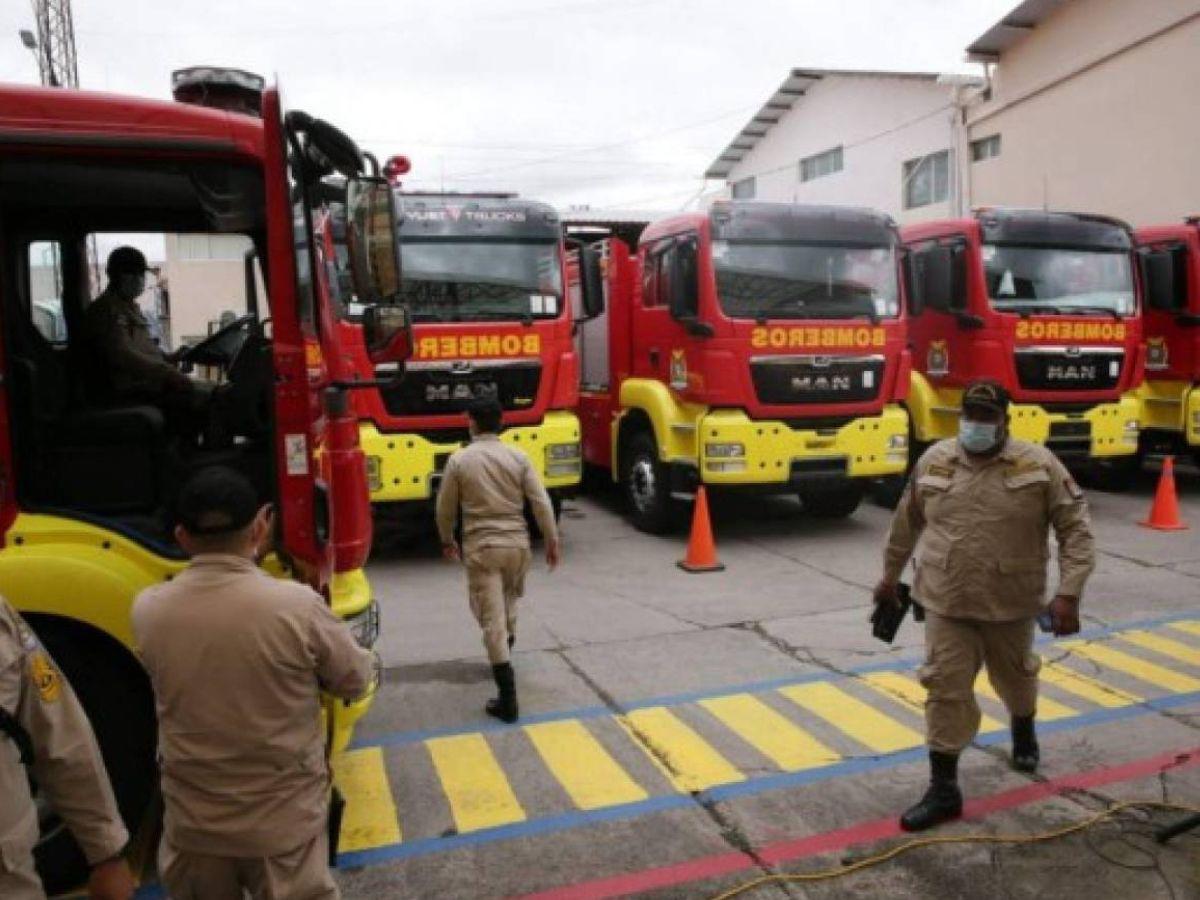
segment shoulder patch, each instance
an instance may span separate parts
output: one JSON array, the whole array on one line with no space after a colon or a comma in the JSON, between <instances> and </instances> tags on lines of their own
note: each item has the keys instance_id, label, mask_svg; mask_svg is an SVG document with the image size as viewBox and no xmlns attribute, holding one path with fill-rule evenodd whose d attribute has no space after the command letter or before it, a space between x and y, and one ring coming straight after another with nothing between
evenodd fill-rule
<instances>
[{"instance_id":1,"label":"shoulder patch","mask_svg":"<svg viewBox=\"0 0 1200 900\"><path fill-rule=\"evenodd\" d=\"M952 478L954 474L953 467L936 464L931 464L927 469L925 474L943 478Z\"/></svg>"},{"instance_id":2,"label":"shoulder patch","mask_svg":"<svg viewBox=\"0 0 1200 900\"><path fill-rule=\"evenodd\" d=\"M31 678L41 700L45 703L54 703L60 699L62 688L62 679L54 665L44 650L39 650L30 656L29 671Z\"/></svg>"}]
</instances>

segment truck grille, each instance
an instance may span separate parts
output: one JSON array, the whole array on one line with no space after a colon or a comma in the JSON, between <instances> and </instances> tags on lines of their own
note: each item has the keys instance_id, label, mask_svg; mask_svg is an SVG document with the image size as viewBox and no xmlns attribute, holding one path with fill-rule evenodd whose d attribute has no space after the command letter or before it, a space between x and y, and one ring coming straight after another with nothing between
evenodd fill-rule
<instances>
[{"instance_id":1,"label":"truck grille","mask_svg":"<svg viewBox=\"0 0 1200 900\"><path fill-rule=\"evenodd\" d=\"M1022 388L1034 390L1086 391L1107 390L1115 388L1119 382L1124 361L1124 351L1100 349L1069 350L1065 348L1030 348L1016 351L1015 357L1018 380Z\"/></svg>"},{"instance_id":2,"label":"truck grille","mask_svg":"<svg viewBox=\"0 0 1200 900\"><path fill-rule=\"evenodd\" d=\"M464 411L473 399L495 397L505 411L531 409L536 399L542 368L539 361L504 362L474 366L437 363L411 363L399 384L381 390L385 407L392 416L450 414Z\"/></svg>"},{"instance_id":3,"label":"truck grille","mask_svg":"<svg viewBox=\"0 0 1200 900\"><path fill-rule=\"evenodd\" d=\"M842 403L871 401L879 395L885 368L885 358L881 355L864 356L804 356L758 357L751 360L751 374L759 403L777 405Z\"/></svg>"}]
</instances>

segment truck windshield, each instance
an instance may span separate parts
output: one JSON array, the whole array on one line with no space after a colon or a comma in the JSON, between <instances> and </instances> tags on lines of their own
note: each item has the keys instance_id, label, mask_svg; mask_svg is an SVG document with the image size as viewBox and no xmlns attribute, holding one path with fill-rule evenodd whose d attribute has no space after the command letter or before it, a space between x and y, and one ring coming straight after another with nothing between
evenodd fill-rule
<instances>
[{"instance_id":1,"label":"truck windshield","mask_svg":"<svg viewBox=\"0 0 1200 900\"><path fill-rule=\"evenodd\" d=\"M986 244L981 249L989 297L994 309L1025 314L1056 314L1122 316L1134 313L1134 285L1130 254L1126 251L1110 251Z\"/></svg>"},{"instance_id":2,"label":"truck windshield","mask_svg":"<svg viewBox=\"0 0 1200 900\"><path fill-rule=\"evenodd\" d=\"M899 315L898 284L894 249L889 247L858 247L810 244L726 241L713 241L713 257L717 290L723 312L733 318L841 319L865 316L872 320Z\"/></svg>"},{"instance_id":3,"label":"truck windshield","mask_svg":"<svg viewBox=\"0 0 1200 900\"><path fill-rule=\"evenodd\" d=\"M559 247L555 241L469 240L437 238L405 238L401 248L403 283L400 300L410 306L414 321L493 321L556 318L562 310L562 274Z\"/></svg>"}]
</instances>

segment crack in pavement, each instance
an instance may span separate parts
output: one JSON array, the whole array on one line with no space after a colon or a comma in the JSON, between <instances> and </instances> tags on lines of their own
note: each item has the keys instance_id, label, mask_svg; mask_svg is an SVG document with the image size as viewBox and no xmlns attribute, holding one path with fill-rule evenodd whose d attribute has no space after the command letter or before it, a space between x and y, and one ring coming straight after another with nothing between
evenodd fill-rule
<instances>
[{"instance_id":1,"label":"crack in pavement","mask_svg":"<svg viewBox=\"0 0 1200 900\"><path fill-rule=\"evenodd\" d=\"M621 724L624 729L673 780L681 778L683 774L674 764L666 750L628 719L629 710L624 707L606 690L569 656L566 650L555 651L569 669L589 688ZM700 791L688 791L689 795L697 808L704 812L716 827L723 840L734 850L744 855L765 875L778 874L779 870L761 857L739 825L726 814L718 801L702 799ZM774 884L774 888L783 896L791 898L796 896L786 884Z\"/></svg>"}]
</instances>

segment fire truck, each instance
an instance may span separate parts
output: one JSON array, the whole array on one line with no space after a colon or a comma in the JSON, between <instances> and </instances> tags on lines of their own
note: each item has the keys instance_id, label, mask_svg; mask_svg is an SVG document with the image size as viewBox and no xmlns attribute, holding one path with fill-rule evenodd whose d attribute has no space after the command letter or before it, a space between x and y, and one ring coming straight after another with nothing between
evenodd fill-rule
<instances>
[{"instance_id":1,"label":"fire truck","mask_svg":"<svg viewBox=\"0 0 1200 900\"><path fill-rule=\"evenodd\" d=\"M353 303L343 307L341 330L356 371L378 386L353 395L367 461L372 502L385 511L415 509L433 500L446 459L468 439L465 411L472 399L497 398L503 409L502 441L524 452L542 478L558 512L564 494L579 485L581 472L577 358L572 338L574 325L565 295L563 238L557 213L545 204L501 194L430 194L397 192L398 238L404 277L399 299L412 315L414 354L401 381L391 380L395 364L373 365L360 335L359 311Z\"/></svg>"},{"instance_id":2,"label":"fire truck","mask_svg":"<svg viewBox=\"0 0 1200 900\"><path fill-rule=\"evenodd\" d=\"M355 386L340 367L334 315L313 240L314 189L333 171L344 175L356 292L370 306L363 317L367 343L377 361L402 359L407 352L404 310L392 303L399 286L390 188L384 179L364 176L364 156L341 131L300 111L283 112L279 92L248 72L195 68L174 73L175 102L57 89L0 85L0 593L21 610L75 687L95 729L123 816L133 831L144 821L154 786L156 727L150 684L135 655L129 613L135 594L180 572L187 561L172 536L171 507L180 483L203 465L224 464L244 472L276 508L277 534L264 568L314 585L369 647L378 633L378 609L362 570L372 532L364 461L347 392ZM132 240L187 248L187 254L245 252L247 278L187 285L172 278L172 308L176 313L220 291L223 305L245 309L235 321L175 355L181 366L221 372L202 436L180 434L157 404L97 394L94 351L82 322L86 306L101 286L88 277L96 245L109 248ZM50 893L78 883L87 866L69 834L49 808L40 808L42 835L36 856ZM334 744L343 747L370 698L352 704L325 703L326 724ZM48 331L37 311L46 265L53 266L65 328Z\"/></svg>"},{"instance_id":3,"label":"fire truck","mask_svg":"<svg viewBox=\"0 0 1200 900\"><path fill-rule=\"evenodd\" d=\"M1145 276L1146 379L1139 392L1142 404L1143 450L1173 452L1189 449L1200 461L1200 218L1190 218L1179 224L1140 228L1136 233Z\"/></svg>"},{"instance_id":4,"label":"fire truck","mask_svg":"<svg viewBox=\"0 0 1200 900\"><path fill-rule=\"evenodd\" d=\"M623 485L634 526L651 533L667 530L679 521L680 504L702 484L714 490L795 493L815 516L843 517L857 509L867 481L905 470L909 426L902 405L910 383L896 225L887 216L870 210L747 201L719 201L706 213L681 214L650 223L635 240L629 231L589 245L582 254L581 287L585 302L595 307L601 267L607 309L582 335L584 378L580 401L585 461L608 470Z\"/></svg>"},{"instance_id":5,"label":"fire truck","mask_svg":"<svg viewBox=\"0 0 1200 900\"><path fill-rule=\"evenodd\" d=\"M1046 445L1067 462L1090 464L1096 478L1116 488L1129 478L1137 464L1140 406L1135 391L1143 376L1139 279L1130 227L1118 220L1092 215L1034 210L985 209L968 218L924 223L902 228L911 283L910 333L915 365L907 405L911 420L913 461L932 442L957 435L962 390L973 378L989 377L1003 384L1011 393L1010 426L1013 436Z\"/></svg>"}]
</instances>

